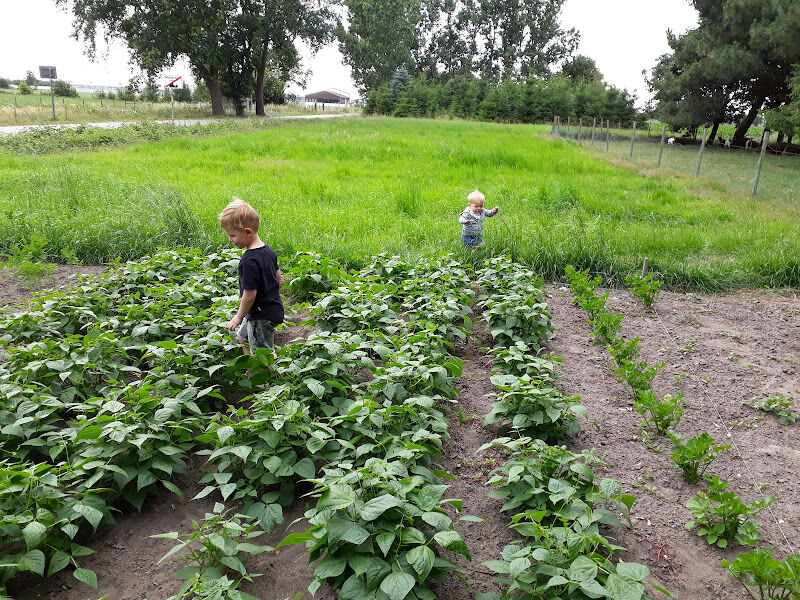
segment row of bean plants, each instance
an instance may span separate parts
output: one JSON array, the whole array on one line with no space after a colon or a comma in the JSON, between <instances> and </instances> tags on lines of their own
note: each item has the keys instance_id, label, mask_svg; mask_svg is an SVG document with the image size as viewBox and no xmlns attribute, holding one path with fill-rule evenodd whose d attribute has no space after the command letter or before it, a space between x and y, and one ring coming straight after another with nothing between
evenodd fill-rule
<instances>
[{"instance_id":1,"label":"row of bean plants","mask_svg":"<svg viewBox=\"0 0 800 600\"><path fill-rule=\"evenodd\" d=\"M660 402L651 385L653 379L666 362L649 366L646 360L639 360L640 338L629 340L618 334L624 314L612 314L605 308L609 292L596 293L602 279L589 277L588 271L577 271L568 266L566 273L576 304L589 313L595 342L605 345L618 365L614 373L619 381L627 383L632 390L634 406L644 418L642 425L656 434L668 436L672 440L671 461L681 469L686 483L696 484L704 474L707 490L701 490L685 504L695 518L686 523L686 529L694 530L710 544L724 548L733 540L743 545L753 545L761 538L760 525L752 520L756 514L774 502L774 496L765 496L750 503L744 503L735 492L728 490L729 482L705 473L706 469L720 454L729 450L732 446L719 444L706 431L688 440L674 431L683 415L682 392L674 396L667 394ZM722 561L734 578L741 582L754 599L753 590L757 590L762 598L795 598L800 590L797 577L800 555L790 555L784 563L771 557L772 550L768 548L738 555L734 562ZM658 289L654 282L639 278L627 283L648 309L652 305Z\"/></svg>"},{"instance_id":2,"label":"row of bean plants","mask_svg":"<svg viewBox=\"0 0 800 600\"><path fill-rule=\"evenodd\" d=\"M223 324L238 299L225 293L235 289L236 256L233 251L205 256L190 252L168 252L117 268L112 276L85 283L75 290L43 297L27 311L3 318L0 423L0 508L0 590L22 570L48 576L70 567L78 579L96 587L96 575L79 563L92 550L78 543L103 523L112 523L122 501L138 508L161 487L181 495L175 476L186 472L192 454L207 458L200 497L216 494L236 510L221 504L190 532L161 534L177 542L169 557L181 556L188 566L177 573L187 580L178 597L191 599L213 588L231 598L247 597L236 588L251 575L242 561L266 548L250 541L283 521L282 509L295 499L298 481L312 481L318 504L308 516L313 527L301 538L312 543L311 557L318 559L312 591L328 580L343 597L431 598L424 581L455 569L439 550L470 554L443 506L460 507L460 500L444 498L448 475L428 468L448 436L443 406L455 396L452 378L460 374L460 361L449 353L453 341L465 339L471 325L469 279L463 267L447 256L412 268L393 257L380 256L359 273L350 274L332 261L311 253L299 253L284 270L292 278L289 290L298 301L311 300L312 335L282 346L275 357L264 350L245 358ZM247 401L225 401L245 395Z\"/></svg>"},{"instance_id":3,"label":"row of bean plants","mask_svg":"<svg viewBox=\"0 0 800 600\"><path fill-rule=\"evenodd\" d=\"M580 600L589 598L638 599L646 597L644 580L650 571L643 565L613 559L623 549L601 530L601 526L620 526L619 514L627 518L635 497L623 493L617 480L597 477L593 467L599 460L592 451L574 453L562 445L555 445L563 436L579 431L577 415L587 415L578 398L565 396L556 386L555 357L535 357L546 342L549 331L553 329L540 280L526 268L501 258L490 260L477 275L483 293L478 300L487 329L496 343L491 351L494 361L492 381L498 389L496 401L484 423L499 423L508 435L494 439L480 450L494 449L506 457L504 463L490 474L490 497L503 500L502 510L513 514L508 526L521 536L520 541L505 547L500 559L484 563L498 574L504 590L501 594L481 594L478 600L532 600L536 598ZM656 584L648 584L666 593Z\"/></svg>"}]
</instances>

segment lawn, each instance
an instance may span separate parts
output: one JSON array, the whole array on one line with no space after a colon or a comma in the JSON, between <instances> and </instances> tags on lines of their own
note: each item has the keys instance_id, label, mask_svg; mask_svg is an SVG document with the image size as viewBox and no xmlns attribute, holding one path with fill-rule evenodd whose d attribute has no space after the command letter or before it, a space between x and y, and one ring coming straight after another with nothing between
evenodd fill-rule
<instances>
[{"instance_id":1,"label":"lawn","mask_svg":"<svg viewBox=\"0 0 800 600\"><path fill-rule=\"evenodd\" d=\"M297 248L311 248L357 266L369 255L386 251L411 260L440 251L462 251L457 218L471 189L479 188L487 195L487 206L501 206L501 214L485 223L488 252L511 254L550 278L560 277L568 263L603 274L611 282L639 267L644 256L671 288L720 290L747 287L780 286L800 287L800 235L796 226L800 213L796 204L778 195L754 199L710 179L643 172L610 162L600 153L572 142L546 139L535 134L549 133L549 127L466 122L369 118L299 123L275 129L202 138L178 138L108 150L32 156L0 153L0 212L8 217L0 225L0 251L25 242L35 234L47 237L50 256L73 252L87 263L141 255L161 246L187 245L215 247L226 244L215 217L234 195L251 202L263 216L262 237L282 254Z\"/></svg>"}]
</instances>

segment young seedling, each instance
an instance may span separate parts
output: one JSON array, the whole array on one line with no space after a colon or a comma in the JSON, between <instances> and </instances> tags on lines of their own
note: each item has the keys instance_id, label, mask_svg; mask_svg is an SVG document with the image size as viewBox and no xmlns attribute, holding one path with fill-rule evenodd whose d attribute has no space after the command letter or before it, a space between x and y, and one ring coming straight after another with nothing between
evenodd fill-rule
<instances>
[{"instance_id":1,"label":"young seedling","mask_svg":"<svg viewBox=\"0 0 800 600\"><path fill-rule=\"evenodd\" d=\"M697 518L686 523L685 528L691 530L698 526L697 535L706 538L708 543L723 548L727 547L728 543L734 539L743 545L752 545L760 539L760 526L749 519L774 502L774 497L768 496L749 504L744 504L735 492L725 491L730 482L721 480L716 476L706 476L708 492L699 491L696 497L687 501L686 505Z\"/></svg>"},{"instance_id":2,"label":"young seedling","mask_svg":"<svg viewBox=\"0 0 800 600\"><path fill-rule=\"evenodd\" d=\"M658 435L663 435L678 424L684 411L681 405L682 391L674 396L669 394L665 395L663 401L659 401L653 389L639 393L634 403L637 412L646 418L642 423L643 427L652 426Z\"/></svg>"},{"instance_id":3,"label":"young seedling","mask_svg":"<svg viewBox=\"0 0 800 600\"><path fill-rule=\"evenodd\" d=\"M653 305L656 298L663 283L662 281L657 281L653 279L654 274L651 272L644 277L633 275L626 276L625 281L626 285L635 296L640 299L645 307L649 308Z\"/></svg>"},{"instance_id":4,"label":"young seedling","mask_svg":"<svg viewBox=\"0 0 800 600\"><path fill-rule=\"evenodd\" d=\"M732 563L726 560L721 561L721 566L725 567L734 579L742 584L751 598L762 600L772 599L783 600L791 600L800 597L800 554L789 554L784 562L772 558L772 548L762 548L738 555Z\"/></svg>"},{"instance_id":5,"label":"young seedling","mask_svg":"<svg viewBox=\"0 0 800 600\"><path fill-rule=\"evenodd\" d=\"M671 454L672 461L682 469L685 481L690 484L694 484L698 482L710 463L722 453L730 449L731 445L714 445L715 441L708 433L703 433L693 438L687 440L675 433L670 432L669 436L672 440L674 445Z\"/></svg>"}]
</instances>

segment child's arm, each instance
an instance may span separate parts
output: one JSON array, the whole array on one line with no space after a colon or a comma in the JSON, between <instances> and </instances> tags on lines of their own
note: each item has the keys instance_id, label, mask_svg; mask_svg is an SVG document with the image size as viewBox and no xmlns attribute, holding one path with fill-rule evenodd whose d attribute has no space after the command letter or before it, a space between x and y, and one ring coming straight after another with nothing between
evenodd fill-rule
<instances>
[{"instance_id":1,"label":"child's arm","mask_svg":"<svg viewBox=\"0 0 800 600\"><path fill-rule=\"evenodd\" d=\"M459 222L462 224L470 224L474 222L473 220L468 218L466 215L466 210L459 215Z\"/></svg>"},{"instance_id":2,"label":"child's arm","mask_svg":"<svg viewBox=\"0 0 800 600\"><path fill-rule=\"evenodd\" d=\"M497 206L495 207L491 211L487 210L483 210L486 217L492 217L496 215L499 211L501 207Z\"/></svg>"},{"instance_id":3,"label":"child's arm","mask_svg":"<svg viewBox=\"0 0 800 600\"><path fill-rule=\"evenodd\" d=\"M241 297L239 309L234 317L228 322L227 327L230 330L235 330L241 323L252 307L255 301L257 293L256 289L251 290L244 290Z\"/></svg>"}]
</instances>

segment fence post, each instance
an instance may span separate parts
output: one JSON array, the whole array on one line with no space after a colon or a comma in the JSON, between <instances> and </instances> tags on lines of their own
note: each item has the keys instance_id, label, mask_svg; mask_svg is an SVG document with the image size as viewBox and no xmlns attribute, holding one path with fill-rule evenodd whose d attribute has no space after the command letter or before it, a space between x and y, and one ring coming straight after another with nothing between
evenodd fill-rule
<instances>
[{"instance_id":1,"label":"fence post","mask_svg":"<svg viewBox=\"0 0 800 600\"><path fill-rule=\"evenodd\" d=\"M567 129L567 137L570 137L571 133L571 116L568 116Z\"/></svg>"},{"instance_id":2,"label":"fence post","mask_svg":"<svg viewBox=\"0 0 800 600\"><path fill-rule=\"evenodd\" d=\"M593 117L592 129L591 138L591 145L594 145L595 137L596 117Z\"/></svg>"},{"instance_id":3,"label":"fence post","mask_svg":"<svg viewBox=\"0 0 800 600\"><path fill-rule=\"evenodd\" d=\"M580 141L581 137L582 125L582 117L580 117L579 120L579 124L577 136L578 141Z\"/></svg>"},{"instance_id":4,"label":"fence post","mask_svg":"<svg viewBox=\"0 0 800 600\"><path fill-rule=\"evenodd\" d=\"M606 150L608 153L610 146L610 120L606 118Z\"/></svg>"},{"instance_id":5,"label":"fence post","mask_svg":"<svg viewBox=\"0 0 800 600\"><path fill-rule=\"evenodd\" d=\"M702 159L705 145L708 138L708 128L704 127L702 136L701 140L701 144L698 161L698 164L696 172L696 176L699 176L701 169Z\"/></svg>"},{"instance_id":6,"label":"fence post","mask_svg":"<svg viewBox=\"0 0 800 600\"><path fill-rule=\"evenodd\" d=\"M633 129L631 138L630 151L630 156L632 159L633 155L634 147L634 143L636 131L636 127L637 123L635 119L633 122Z\"/></svg>"},{"instance_id":7,"label":"fence post","mask_svg":"<svg viewBox=\"0 0 800 600\"><path fill-rule=\"evenodd\" d=\"M15 94L14 99L14 119L16 123L17 121L17 98Z\"/></svg>"},{"instance_id":8,"label":"fence post","mask_svg":"<svg viewBox=\"0 0 800 600\"><path fill-rule=\"evenodd\" d=\"M665 124L662 124L662 130L661 134L659 154L658 161L658 166L660 167L661 165L665 138L666 126Z\"/></svg>"},{"instance_id":9,"label":"fence post","mask_svg":"<svg viewBox=\"0 0 800 600\"><path fill-rule=\"evenodd\" d=\"M648 131L647 136L649 139L651 132L651 127L652 123L648 118Z\"/></svg>"},{"instance_id":10,"label":"fence post","mask_svg":"<svg viewBox=\"0 0 800 600\"><path fill-rule=\"evenodd\" d=\"M769 136L769 131L765 129L762 138L762 145L757 167L757 172L752 195L756 196L761 174L763 160L768 142Z\"/></svg>"},{"instance_id":11,"label":"fence post","mask_svg":"<svg viewBox=\"0 0 800 600\"><path fill-rule=\"evenodd\" d=\"M553 123L553 124L551 128L551 135L555 135L556 129L557 118L554 114Z\"/></svg>"},{"instance_id":12,"label":"fence post","mask_svg":"<svg viewBox=\"0 0 800 600\"><path fill-rule=\"evenodd\" d=\"M65 122L67 119L67 112L66 101L65 99L66 98L62 99L62 104L64 109L65 117Z\"/></svg>"},{"instance_id":13,"label":"fence post","mask_svg":"<svg viewBox=\"0 0 800 600\"><path fill-rule=\"evenodd\" d=\"M620 129L622 129L621 125L621 121L619 121L618 124L618 129L622 130Z\"/></svg>"}]
</instances>

